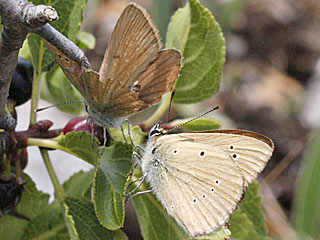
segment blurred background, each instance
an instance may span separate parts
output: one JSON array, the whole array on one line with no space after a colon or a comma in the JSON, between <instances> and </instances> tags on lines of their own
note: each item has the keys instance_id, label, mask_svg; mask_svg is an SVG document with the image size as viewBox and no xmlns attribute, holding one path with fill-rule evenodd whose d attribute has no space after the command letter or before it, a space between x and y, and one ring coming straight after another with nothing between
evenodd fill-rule
<instances>
[{"instance_id":1,"label":"blurred background","mask_svg":"<svg viewBox=\"0 0 320 240\"><path fill-rule=\"evenodd\" d=\"M320 2L316 0L251 0L200 0L211 11L222 28L226 42L226 61L220 91L209 99L201 103L189 105L174 105L171 116L172 119L195 116L219 104L220 109L209 116L222 122L222 128L235 128L251 130L269 136L275 142L275 151L260 179L264 210L270 236L276 239L297 239L295 231L303 226L311 229L310 239L319 239L320 203L319 177L312 178L309 176L320 176L320 153L316 155L320 145L312 141L320 124L320 60ZM88 0L85 12L82 30L93 34L96 38L96 48L85 52L94 69L99 69L107 44L108 39L120 14L129 1L121 0ZM141 0L136 2L145 7L160 31L161 39L165 42L167 25L176 9L185 5L186 1L180 0ZM71 174L64 169L72 168L72 172L91 168L77 159L70 160L70 155L62 154L54 164L62 182ZM54 110L49 110L45 113L39 114L39 119L56 119L59 113L59 120L54 127L61 127L73 116ZM52 187L47 185L49 178L43 176L38 178L37 184L43 190L52 194ZM46 170L38 170L30 160L27 169L32 177L36 174L46 174ZM318 215L310 209L301 209L308 200L315 201L315 209L319 204ZM138 239L138 229L125 225L126 230L132 239ZM18 107L18 112L26 114L28 107ZM20 122L20 129L26 129L28 118L25 123ZM132 119L133 123L142 119L141 115ZM135 218L129 213L127 218ZM311 186L310 193L305 190ZM318 160L310 159L315 155ZM37 163L41 169L42 162Z\"/></svg>"}]
</instances>

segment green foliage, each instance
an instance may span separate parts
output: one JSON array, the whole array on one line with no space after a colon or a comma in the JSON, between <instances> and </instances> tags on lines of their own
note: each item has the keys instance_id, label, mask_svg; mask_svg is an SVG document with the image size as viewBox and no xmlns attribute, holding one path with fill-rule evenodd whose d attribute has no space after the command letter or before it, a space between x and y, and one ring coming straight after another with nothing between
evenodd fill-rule
<instances>
[{"instance_id":1,"label":"green foliage","mask_svg":"<svg viewBox=\"0 0 320 240\"><path fill-rule=\"evenodd\" d=\"M98 141L96 137L92 139L92 135L86 132L81 132L77 131L79 132L70 132L65 135L61 135L58 140L58 144L65 148L66 151L84 160L90 164L95 165L97 160L98 154L97 147L98 149Z\"/></svg>"},{"instance_id":2,"label":"green foliage","mask_svg":"<svg viewBox=\"0 0 320 240\"><path fill-rule=\"evenodd\" d=\"M90 33L82 31L80 31L77 36L78 42L78 47L82 49L94 49L96 41L95 42L95 37Z\"/></svg>"},{"instance_id":3,"label":"green foliage","mask_svg":"<svg viewBox=\"0 0 320 240\"><path fill-rule=\"evenodd\" d=\"M82 199L72 198L67 198L65 203L69 206L69 211L73 218L75 223L75 227L79 235L79 239L102 240L104 239L107 240L113 239L118 240L123 240L127 239L126 235L120 230L114 231L110 231L101 226L95 214L94 207L92 203L88 201Z\"/></svg>"},{"instance_id":4,"label":"green foliage","mask_svg":"<svg viewBox=\"0 0 320 240\"><path fill-rule=\"evenodd\" d=\"M83 101L83 97L74 86L70 83L68 79L63 72L60 66L56 65L51 71L44 74L42 79L41 92L40 94L41 98L53 104L62 103L66 103L72 101ZM73 103L71 104L65 104L56 106L61 110L73 114L79 114L84 112L84 103Z\"/></svg>"},{"instance_id":5,"label":"green foliage","mask_svg":"<svg viewBox=\"0 0 320 240\"><path fill-rule=\"evenodd\" d=\"M183 57L183 66L181 70L175 86L176 92L173 102L180 103L191 103L198 102L207 98L218 91L222 72L222 68L225 61L225 42L220 27L208 9L203 7L198 0L189 0L189 4L183 8L178 10L173 16L168 28L166 47L179 49L182 53Z\"/></svg>"},{"instance_id":6,"label":"green foliage","mask_svg":"<svg viewBox=\"0 0 320 240\"><path fill-rule=\"evenodd\" d=\"M34 183L28 175L24 174L23 173L23 177L28 183L24 186L24 190L20 202L17 207L16 211L32 220L44 209L48 206L49 195L41 192L37 190ZM21 239L22 236L28 227L28 221L19 219L8 215L6 215L0 219L0 239L13 240Z\"/></svg>"},{"instance_id":7,"label":"green foliage","mask_svg":"<svg viewBox=\"0 0 320 240\"><path fill-rule=\"evenodd\" d=\"M306 155L304 159L304 165L302 171L298 180L298 188L296 193L295 210L295 225L296 229L300 235L301 239L319 239L320 237L320 186L319 182L320 170L320 130L318 130L312 140L309 144Z\"/></svg>"},{"instance_id":8,"label":"green foliage","mask_svg":"<svg viewBox=\"0 0 320 240\"><path fill-rule=\"evenodd\" d=\"M130 139L128 127L128 123L126 123L122 125L124 134L126 139L126 141L125 140L124 138L120 127L116 128L111 128L109 129L110 135L111 135L113 140L122 142L127 142L130 143ZM148 133L143 132L139 126L131 126L130 124L130 133L132 141L133 141L134 145L140 145L145 142L145 141L147 134Z\"/></svg>"},{"instance_id":9,"label":"green foliage","mask_svg":"<svg viewBox=\"0 0 320 240\"><path fill-rule=\"evenodd\" d=\"M189 131L201 131L218 129L221 127L221 123L211 119L205 118L200 118L202 119L197 119L188 123L183 126L183 128Z\"/></svg>"},{"instance_id":10,"label":"green foliage","mask_svg":"<svg viewBox=\"0 0 320 240\"><path fill-rule=\"evenodd\" d=\"M107 148L102 148L103 153L97 164L95 173L93 189L93 201L96 213L101 225L111 230L116 230L123 226L125 213L125 192L128 181L128 174L132 164L131 165L132 146L121 142L116 142L115 144Z\"/></svg>"},{"instance_id":11,"label":"green foliage","mask_svg":"<svg viewBox=\"0 0 320 240\"><path fill-rule=\"evenodd\" d=\"M265 224L264 218L261 207L261 198L258 192L259 186L257 182L253 182L248 188L244 198L238 206L237 210L235 212L230 218L229 222L230 224L230 229L232 234L232 238L240 240L254 239L257 240L265 240L269 239L267 236L267 232Z\"/></svg>"},{"instance_id":12,"label":"green foliage","mask_svg":"<svg viewBox=\"0 0 320 240\"><path fill-rule=\"evenodd\" d=\"M144 240L162 239L166 239L185 240L190 239L183 229L181 228L173 218L169 216L165 209L163 207L157 200L153 194L149 193L141 195L132 198L133 203L137 213L140 226L142 234ZM197 239L218 240L222 240L229 239L230 231L229 231L224 228L214 233L209 235L196 238Z\"/></svg>"}]
</instances>

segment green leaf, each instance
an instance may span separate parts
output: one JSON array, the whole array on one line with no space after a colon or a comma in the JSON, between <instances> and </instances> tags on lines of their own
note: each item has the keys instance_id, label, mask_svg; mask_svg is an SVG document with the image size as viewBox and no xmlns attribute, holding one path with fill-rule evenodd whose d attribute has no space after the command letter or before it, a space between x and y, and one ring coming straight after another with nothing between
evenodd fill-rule
<instances>
[{"instance_id":1,"label":"green leaf","mask_svg":"<svg viewBox=\"0 0 320 240\"><path fill-rule=\"evenodd\" d=\"M54 27L69 39L74 42L78 33L80 29L80 25L82 21L83 16L82 15L83 9L87 2L87 0L58 0L54 1L48 0L33 0L32 3L36 5L42 4L47 5L54 7L57 12L59 16L59 20L52 23L53 28ZM35 34L29 34L28 40L33 60L33 64L38 72L40 71L46 71L49 65L53 62L53 58L51 55L46 49L43 42L39 36ZM62 89L65 86L61 86Z\"/></svg>"},{"instance_id":2,"label":"green leaf","mask_svg":"<svg viewBox=\"0 0 320 240\"><path fill-rule=\"evenodd\" d=\"M183 124L183 128L189 131L201 131L218 129L221 127L221 123L217 121L211 119L205 118L200 118L202 119L197 119L190 122L184 125Z\"/></svg>"},{"instance_id":3,"label":"green leaf","mask_svg":"<svg viewBox=\"0 0 320 240\"><path fill-rule=\"evenodd\" d=\"M97 161L98 155L98 142L97 138L92 139L92 135L86 132L81 132L77 131L79 132L70 132L65 135L61 135L58 140L58 144L65 148L66 148L65 151L73 154L84 160L90 164L94 165L95 166Z\"/></svg>"},{"instance_id":4,"label":"green leaf","mask_svg":"<svg viewBox=\"0 0 320 240\"><path fill-rule=\"evenodd\" d=\"M80 31L77 36L78 42L78 47L82 49L93 49L95 48L96 40L93 34L87 32L81 31Z\"/></svg>"},{"instance_id":5,"label":"green leaf","mask_svg":"<svg viewBox=\"0 0 320 240\"><path fill-rule=\"evenodd\" d=\"M59 66L57 66L49 72L43 75L44 77L41 86L41 98L53 104L62 103L67 103L71 101L83 101L83 97L73 85L69 81ZM80 114L84 113L84 103L71 103L69 104L64 104L56 106L61 110L73 114Z\"/></svg>"},{"instance_id":6,"label":"green leaf","mask_svg":"<svg viewBox=\"0 0 320 240\"><path fill-rule=\"evenodd\" d=\"M29 218L32 219L36 217L36 215L40 214L48 205L49 195L37 190L34 183L31 178L27 175L23 173L23 179L27 181L27 183L24 188L20 202L16 208L16 212ZM6 215L0 219L0 239L13 240L20 239L24 232L28 223L28 221L16 218L9 215Z\"/></svg>"},{"instance_id":7,"label":"green leaf","mask_svg":"<svg viewBox=\"0 0 320 240\"><path fill-rule=\"evenodd\" d=\"M79 235L80 239L100 240L104 239L109 240L113 239L116 240L123 240L127 239L126 235L120 230L114 231L110 231L102 227L99 222L95 214L94 207L92 203L88 201L82 199L72 198L67 198L66 203L69 208L69 212L72 216L74 220L77 231Z\"/></svg>"},{"instance_id":8,"label":"green leaf","mask_svg":"<svg viewBox=\"0 0 320 240\"><path fill-rule=\"evenodd\" d=\"M66 240L70 239L63 217L61 213L60 206L56 201L48 207L40 214L34 218L31 222L29 222L23 235L22 240L35 239L39 239L62 240Z\"/></svg>"},{"instance_id":9,"label":"green leaf","mask_svg":"<svg viewBox=\"0 0 320 240\"><path fill-rule=\"evenodd\" d=\"M88 172L79 171L81 172L76 173L72 176L63 184L63 188L66 195L72 197L83 197L86 191L91 188L93 181L94 171L92 170Z\"/></svg>"},{"instance_id":10,"label":"green leaf","mask_svg":"<svg viewBox=\"0 0 320 240\"><path fill-rule=\"evenodd\" d=\"M103 153L96 167L93 189L93 200L96 214L102 226L111 230L116 230L123 226L124 221L125 201L125 196L127 184L127 175L131 167L132 146L121 142L117 142L113 145L106 148L102 148Z\"/></svg>"},{"instance_id":11,"label":"green leaf","mask_svg":"<svg viewBox=\"0 0 320 240\"><path fill-rule=\"evenodd\" d=\"M139 195L132 198L133 203L137 214L142 235L144 240L163 239L173 239L182 240L190 239L183 229L179 226L173 218L168 215L168 214L161 204L159 203L154 195L150 193Z\"/></svg>"},{"instance_id":12,"label":"green leaf","mask_svg":"<svg viewBox=\"0 0 320 240\"><path fill-rule=\"evenodd\" d=\"M298 188L296 192L295 209L295 226L297 230L300 235L301 239L320 239L320 186L319 182L320 170L320 130L318 130L315 135L311 142L308 144L307 153L304 159L304 165L302 171L298 180Z\"/></svg>"},{"instance_id":13,"label":"green leaf","mask_svg":"<svg viewBox=\"0 0 320 240\"><path fill-rule=\"evenodd\" d=\"M225 60L225 42L220 28L209 10L203 7L198 0L189 0L189 4L175 13L172 18L168 28L166 47L179 49L182 53L183 57L183 66L180 72L180 75L175 85L176 93L174 98L174 102L179 103L192 103L201 101L211 96L218 91L223 67Z\"/></svg>"},{"instance_id":14,"label":"green leaf","mask_svg":"<svg viewBox=\"0 0 320 240\"><path fill-rule=\"evenodd\" d=\"M269 239L267 236L267 232L264 218L261 207L261 198L258 192L259 186L257 182L253 182L248 188L245 197L238 206L238 207L234 214L232 214L229 221L231 233L233 238L240 240L254 239L257 240L264 240Z\"/></svg>"},{"instance_id":15,"label":"green leaf","mask_svg":"<svg viewBox=\"0 0 320 240\"><path fill-rule=\"evenodd\" d=\"M152 193L147 193L145 194L139 195L132 198L131 199L135 207L139 222L140 227L142 234L144 240L165 239L186 240L191 238L187 234L167 212L161 204ZM224 240L229 239L230 235L230 231L226 228L222 228L215 233L195 238L195 239L218 240ZM142 191L150 188L147 183L144 183L140 189Z\"/></svg>"},{"instance_id":16,"label":"green leaf","mask_svg":"<svg viewBox=\"0 0 320 240\"><path fill-rule=\"evenodd\" d=\"M145 139L147 135L147 133L143 132L139 126L134 126L130 125L130 134L133 142L135 146L138 145L140 145L145 142ZM120 127L116 128L110 128L109 131L111 136L113 140L121 142L125 142L122 132ZM128 128L128 124L127 122L123 124L122 125L123 131L125 136L128 143L131 143L130 140Z\"/></svg>"}]
</instances>

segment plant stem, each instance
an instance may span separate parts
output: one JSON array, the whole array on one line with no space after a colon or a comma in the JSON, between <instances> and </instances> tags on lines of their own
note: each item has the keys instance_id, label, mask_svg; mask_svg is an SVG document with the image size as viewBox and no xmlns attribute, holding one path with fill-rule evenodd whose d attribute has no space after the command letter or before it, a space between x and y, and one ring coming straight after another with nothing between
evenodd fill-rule
<instances>
[{"instance_id":1,"label":"plant stem","mask_svg":"<svg viewBox=\"0 0 320 240\"><path fill-rule=\"evenodd\" d=\"M36 114L35 110L36 110L38 106L40 87L40 83L42 72L42 60L44 52L44 45L43 41L40 41L39 54L39 58L38 65L35 69L33 82L32 87L31 107L30 118L30 125L35 124L36 122Z\"/></svg>"},{"instance_id":2,"label":"plant stem","mask_svg":"<svg viewBox=\"0 0 320 240\"><path fill-rule=\"evenodd\" d=\"M169 104L170 104L170 100L171 96L172 95L168 94L164 96L163 100L158 108L153 114L153 115L146 120L143 124L144 128L147 128L145 129L152 127L160 118L168 108Z\"/></svg>"},{"instance_id":3,"label":"plant stem","mask_svg":"<svg viewBox=\"0 0 320 240\"><path fill-rule=\"evenodd\" d=\"M44 161L46 167L49 175L53 184L55 191L55 195L60 203L61 204L64 202L65 194L60 184L56 174L51 163L49 155L47 150L42 148L40 148L40 152Z\"/></svg>"}]
</instances>

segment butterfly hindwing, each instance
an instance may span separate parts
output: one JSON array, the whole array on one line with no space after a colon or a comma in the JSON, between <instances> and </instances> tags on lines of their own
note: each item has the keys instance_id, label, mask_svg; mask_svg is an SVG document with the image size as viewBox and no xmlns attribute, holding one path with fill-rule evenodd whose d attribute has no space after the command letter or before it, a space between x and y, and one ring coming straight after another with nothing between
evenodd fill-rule
<instances>
[{"instance_id":1,"label":"butterfly hindwing","mask_svg":"<svg viewBox=\"0 0 320 240\"><path fill-rule=\"evenodd\" d=\"M157 149L155 154L159 159L163 159L163 169L159 171L159 175L149 175L148 179L155 193L158 198L166 208L169 214L175 218L180 225L186 229L189 234L193 237L198 235L212 232L225 223L230 215L234 210L244 191L243 184L243 176L236 163L230 158L228 154L216 147L206 144L200 144L192 140L194 139L187 140L179 134L173 134L159 137L153 146ZM158 167L161 168L161 162Z\"/></svg>"}]
</instances>

